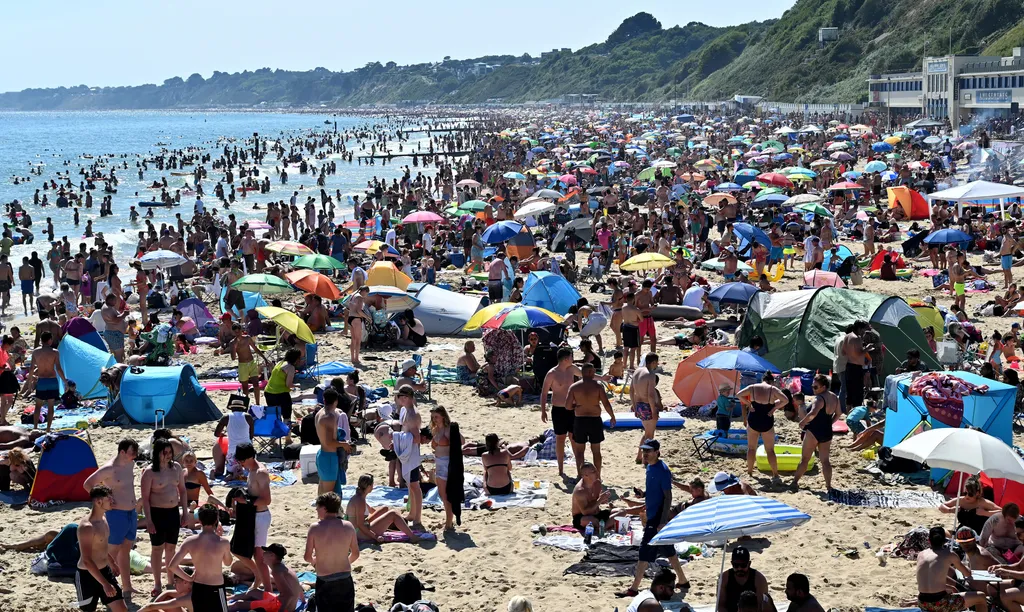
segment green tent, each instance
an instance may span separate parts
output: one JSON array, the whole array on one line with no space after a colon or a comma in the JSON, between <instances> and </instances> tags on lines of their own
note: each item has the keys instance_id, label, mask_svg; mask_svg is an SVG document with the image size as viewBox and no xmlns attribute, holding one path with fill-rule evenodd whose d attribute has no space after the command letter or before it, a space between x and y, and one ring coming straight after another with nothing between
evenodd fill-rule
<instances>
[{"instance_id":1,"label":"green tent","mask_svg":"<svg viewBox=\"0 0 1024 612\"><path fill-rule=\"evenodd\" d=\"M909 349L918 349L925 364L936 370L942 369L927 343L916 312L900 297L881 295L841 288L826 287L817 289L775 293L759 292L752 299L737 338L739 346L748 346L751 338L760 335L767 351L765 358L783 371L796 367L827 372L832 369L836 339L850 324L860 319L867 320L881 336L885 351L883 375L893 374Z\"/></svg>"}]
</instances>

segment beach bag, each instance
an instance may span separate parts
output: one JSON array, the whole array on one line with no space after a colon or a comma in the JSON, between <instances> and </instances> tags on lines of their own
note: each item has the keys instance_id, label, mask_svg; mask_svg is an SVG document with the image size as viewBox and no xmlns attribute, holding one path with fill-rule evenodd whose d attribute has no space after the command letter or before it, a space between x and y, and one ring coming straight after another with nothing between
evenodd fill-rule
<instances>
[{"instance_id":1,"label":"beach bag","mask_svg":"<svg viewBox=\"0 0 1024 612\"><path fill-rule=\"evenodd\" d=\"M890 447L882 447L878 451L878 468L885 473L915 473L924 469L922 464L913 460L900 457L894 456Z\"/></svg>"}]
</instances>

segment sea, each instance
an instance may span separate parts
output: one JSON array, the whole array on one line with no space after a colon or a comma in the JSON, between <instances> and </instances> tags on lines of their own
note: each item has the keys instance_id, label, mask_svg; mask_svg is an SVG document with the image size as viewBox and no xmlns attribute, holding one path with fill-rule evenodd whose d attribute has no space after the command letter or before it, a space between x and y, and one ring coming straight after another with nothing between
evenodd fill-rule
<instances>
[{"instance_id":1,"label":"sea","mask_svg":"<svg viewBox=\"0 0 1024 612\"><path fill-rule=\"evenodd\" d=\"M194 146L210 151L216 159L224 147L223 139L250 139L253 133L274 140L318 132L348 129L378 124L374 118L334 115L248 112L82 111L78 112L0 112L0 203L7 204L18 199L31 214L35 239L32 245L15 245L10 259L15 267L34 250L44 259L49 246L45 232L47 216L54 222L55 240L67 236L74 248L81 242L92 243L83 236L87 220L92 220L94 232L102 232L115 251L115 258L125 271L127 261L133 257L139 231L145 228L144 222L128 223L129 206L158 197L161 191L147 188L166 175L169 194L193 181L191 176L170 176L170 170L158 171L152 162L140 182L136 162L151 158L163 149L179 150ZM56 179L56 173L71 170L71 182L77 186L81 180L78 167L89 166L103 155L115 155L108 163L117 163L118 191L113 197L113 216L99 217L99 203L105 194L102 183L96 183L93 208L80 207L80 225L74 226L72 208L57 209L55 191L46 191L51 204L45 207L33 205L33 195L44 180ZM394 164L367 166L341 161L339 154L328 157L337 163L337 174L327 176L325 188L332 198L339 189L343 200L335 205L337 221L352 217L351 195L363 194L374 177L390 180L402 177L402 168L411 158L398 158ZM250 193L229 207L239 223L247 219L265 220L266 202L289 199L293 191L300 191L300 205L306 192L320 200L314 174L299 175L297 168L289 168L289 184L282 185L273 170L282 163L271 153L260 168L260 180L268 171L272 186L269 194ZM182 196L182 206L170 208L155 207L153 224L173 223L176 212L188 220L192 215L194 196ZM206 208L222 206L213 194L215 184L224 174L207 166L209 177L203 181ZM42 166L42 176L29 175L30 168ZM358 155L362 153L353 139L347 146ZM14 177L30 177L30 181L14 185ZM416 138L403 145L416 148ZM421 168L412 167L414 177ZM227 218L222 207L217 213ZM252 210L258 202L261 210Z\"/></svg>"}]
</instances>

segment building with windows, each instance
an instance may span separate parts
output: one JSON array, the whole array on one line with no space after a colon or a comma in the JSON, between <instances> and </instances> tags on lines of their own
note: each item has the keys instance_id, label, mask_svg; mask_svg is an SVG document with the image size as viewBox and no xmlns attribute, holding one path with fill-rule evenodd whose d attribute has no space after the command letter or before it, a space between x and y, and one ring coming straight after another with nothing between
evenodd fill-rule
<instances>
[{"instance_id":1,"label":"building with windows","mask_svg":"<svg viewBox=\"0 0 1024 612\"><path fill-rule=\"evenodd\" d=\"M1024 59L1021 48L1014 48L1010 57L986 56L960 56L954 55L922 58L922 72L890 73L870 76L868 80L869 106L885 111L892 117L921 114L937 120L947 119L953 127L969 122L972 116L979 114L1005 116L1018 113L1019 104L1024 100Z\"/></svg>"}]
</instances>

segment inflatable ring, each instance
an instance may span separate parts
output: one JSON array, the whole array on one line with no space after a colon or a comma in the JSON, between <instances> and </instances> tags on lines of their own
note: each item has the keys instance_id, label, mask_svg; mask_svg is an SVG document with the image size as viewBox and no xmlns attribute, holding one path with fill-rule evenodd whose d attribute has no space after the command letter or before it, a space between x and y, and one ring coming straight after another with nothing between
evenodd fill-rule
<instances>
[{"instance_id":1,"label":"inflatable ring","mask_svg":"<svg viewBox=\"0 0 1024 612\"><path fill-rule=\"evenodd\" d=\"M906 268L896 269L896 274L897 278L905 279L910 278L914 274L914 270ZM872 278L875 279L880 278L880 270L874 270L868 273L868 278Z\"/></svg>"},{"instance_id":2,"label":"inflatable ring","mask_svg":"<svg viewBox=\"0 0 1024 612\"><path fill-rule=\"evenodd\" d=\"M785 270L784 266L782 262L775 263L774 273L768 278L772 282L776 282L782 279L784 275Z\"/></svg>"}]
</instances>

